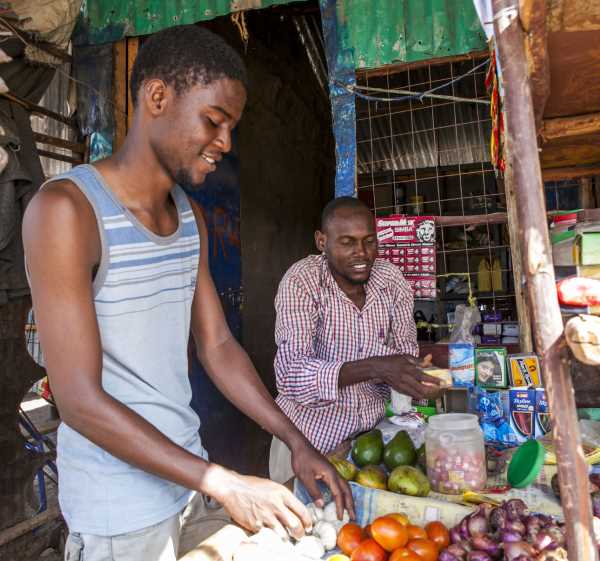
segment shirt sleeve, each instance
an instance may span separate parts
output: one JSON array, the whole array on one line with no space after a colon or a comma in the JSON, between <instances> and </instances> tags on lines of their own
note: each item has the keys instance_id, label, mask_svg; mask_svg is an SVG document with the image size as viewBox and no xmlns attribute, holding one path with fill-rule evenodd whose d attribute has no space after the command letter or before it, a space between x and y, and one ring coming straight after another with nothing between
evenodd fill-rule
<instances>
[{"instance_id":1,"label":"shirt sleeve","mask_svg":"<svg viewBox=\"0 0 600 561\"><path fill-rule=\"evenodd\" d=\"M315 357L315 342L318 319L318 309L309 292L295 277L286 275L280 284L275 301L276 314L275 339L277 350L274 364L278 393L304 406L311 407L322 407L334 402L338 396L338 376L344 361L327 361Z\"/></svg>"}]
</instances>

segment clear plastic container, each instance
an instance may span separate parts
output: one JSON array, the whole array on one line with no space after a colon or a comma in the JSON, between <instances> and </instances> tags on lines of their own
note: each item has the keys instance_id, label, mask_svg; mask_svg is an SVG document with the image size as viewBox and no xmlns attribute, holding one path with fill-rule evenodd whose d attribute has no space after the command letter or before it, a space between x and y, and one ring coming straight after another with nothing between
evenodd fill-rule
<instances>
[{"instance_id":1,"label":"clear plastic container","mask_svg":"<svg viewBox=\"0 0 600 561\"><path fill-rule=\"evenodd\" d=\"M430 417L425 439L426 445L427 473L432 489L438 492L448 494L460 494L466 491L480 491L485 487L487 479L487 468L483 435L476 415L457 413L450 413Z\"/></svg>"}]
</instances>

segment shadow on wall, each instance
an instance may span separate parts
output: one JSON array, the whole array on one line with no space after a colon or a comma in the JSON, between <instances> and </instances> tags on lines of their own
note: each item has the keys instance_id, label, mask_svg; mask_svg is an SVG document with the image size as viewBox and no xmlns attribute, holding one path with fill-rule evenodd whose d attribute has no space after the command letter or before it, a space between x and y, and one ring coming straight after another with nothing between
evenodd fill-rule
<instances>
[{"instance_id":1,"label":"shadow on wall","mask_svg":"<svg viewBox=\"0 0 600 561\"><path fill-rule=\"evenodd\" d=\"M250 35L245 61L248 69L250 85L247 106L238 130L238 143L240 160L242 284L244 295L242 314L242 342L268 388L275 392L273 361L275 353L274 336L274 299L279 282L291 264L314 251L313 234L318 225L321 208L333 197L335 157L328 97L319 88L290 16L294 11L293 7L246 12L247 25ZM216 417L203 418L202 439L213 460L246 473L267 475L269 449L271 437L250 420L231 408ZM228 18L222 18L207 25L243 53L240 38Z\"/></svg>"}]
</instances>

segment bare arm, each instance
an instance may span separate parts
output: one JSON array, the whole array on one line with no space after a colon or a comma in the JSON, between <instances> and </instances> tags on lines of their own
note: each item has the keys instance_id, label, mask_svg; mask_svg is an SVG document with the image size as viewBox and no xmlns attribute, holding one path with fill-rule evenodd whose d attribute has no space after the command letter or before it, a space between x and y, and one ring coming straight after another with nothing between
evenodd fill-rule
<instances>
[{"instance_id":1,"label":"bare arm","mask_svg":"<svg viewBox=\"0 0 600 561\"><path fill-rule=\"evenodd\" d=\"M286 443L292 452L294 470L316 500L321 499L315 479L323 479L330 488L338 505L338 513L340 517L344 506L353 514L351 494L347 484L339 478L333 466L317 453L304 437L279 408L264 385L246 353L231 334L209 271L207 234L202 212L193 204L201 239L201 258L192 313L192 329L199 359L206 371L220 391L239 409L263 427Z\"/></svg>"}]
</instances>

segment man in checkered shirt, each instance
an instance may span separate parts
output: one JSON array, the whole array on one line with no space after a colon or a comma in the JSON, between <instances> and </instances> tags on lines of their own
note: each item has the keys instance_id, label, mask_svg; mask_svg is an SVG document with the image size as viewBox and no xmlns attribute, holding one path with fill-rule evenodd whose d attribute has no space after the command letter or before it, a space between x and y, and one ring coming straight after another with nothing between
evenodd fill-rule
<instances>
[{"instance_id":1,"label":"man in checkered shirt","mask_svg":"<svg viewBox=\"0 0 600 561\"><path fill-rule=\"evenodd\" d=\"M399 269L387 261L377 259L377 240L374 216L363 203L353 197L341 197L330 202L323 211L320 230L315 233L316 247L322 254L309 256L293 265L282 279L275 302L276 312L275 338L278 350L274 361L278 393L277 404L318 450L327 454L345 440L372 428L382 419L390 388L417 398L433 398L439 394L439 381L423 373L418 364L418 348L413 311L413 292ZM274 440L271 451L270 467L272 480L285 481L292 476L287 448L279 440Z\"/></svg>"}]
</instances>

